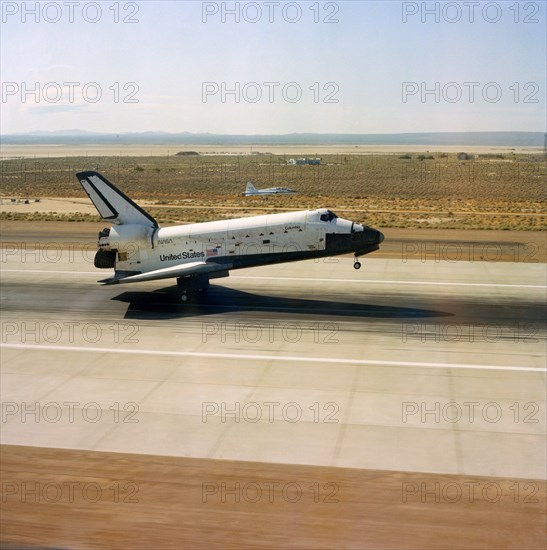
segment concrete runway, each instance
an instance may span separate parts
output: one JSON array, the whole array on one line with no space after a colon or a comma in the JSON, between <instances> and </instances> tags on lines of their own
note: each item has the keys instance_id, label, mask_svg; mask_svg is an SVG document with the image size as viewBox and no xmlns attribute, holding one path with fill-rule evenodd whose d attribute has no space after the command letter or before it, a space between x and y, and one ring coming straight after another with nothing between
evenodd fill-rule
<instances>
[{"instance_id":1,"label":"concrete runway","mask_svg":"<svg viewBox=\"0 0 547 550\"><path fill-rule=\"evenodd\" d=\"M91 256L77 250L42 250L37 254L6 254L2 263L2 348L1 387L3 444L244 461L530 479L545 479L545 263L423 261L365 257L361 271L352 270L352 258L338 258L235 271L229 278L216 281L200 303L180 306L162 282L104 287L95 282L106 273L92 268Z\"/></svg>"}]
</instances>

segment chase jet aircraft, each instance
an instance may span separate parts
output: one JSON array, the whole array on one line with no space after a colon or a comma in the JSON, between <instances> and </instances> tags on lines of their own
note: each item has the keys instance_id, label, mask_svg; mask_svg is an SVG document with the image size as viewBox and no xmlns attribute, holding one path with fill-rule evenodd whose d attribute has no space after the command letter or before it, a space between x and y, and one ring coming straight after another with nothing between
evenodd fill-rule
<instances>
[{"instance_id":1,"label":"chase jet aircraft","mask_svg":"<svg viewBox=\"0 0 547 550\"><path fill-rule=\"evenodd\" d=\"M247 182L246 191L244 192L244 196L264 195L279 194L296 194L297 191L282 187L268 188L259 190L255 188L255 186L251 182Z\"/></svg>"},{"instance_id":2,"label":"chase jet aircraft","mask_svg":"<svg viewBox=\"0 0 547 550\"><path fill-rule=\"evenodd\" d=\"M361 268L357 257L377 250L384 237L378 230L339 217L328 209L323 209L265 215L160 228L156 220L98 172L88 171L75 174L104 221L115 224L99 232L98 249L93 263L97 268L114 269L114 275L98 282L111 285L176 278L178 286L178 294L183 302L208 288L210 279L229 276L229 270L351 253L355 255L354 268Z\"/></svg>"}]
</instances>

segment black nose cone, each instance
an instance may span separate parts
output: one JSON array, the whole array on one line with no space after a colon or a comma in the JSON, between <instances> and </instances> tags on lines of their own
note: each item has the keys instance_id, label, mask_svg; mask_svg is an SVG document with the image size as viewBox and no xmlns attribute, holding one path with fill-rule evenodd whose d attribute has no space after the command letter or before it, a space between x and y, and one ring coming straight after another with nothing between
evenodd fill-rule
<instances>
[{"instance_id":1,"label":"black nose cone","mask_svg":"<svg viewBox=\"0 0 547 550\"><path fill-rule=\"evenodd\" d=\"M365 227L363 231L356 233L355 237L362 242L370 246L376 246L383 242L385 236L381 232L371 227Z\"/></svg>"}]
</instances>

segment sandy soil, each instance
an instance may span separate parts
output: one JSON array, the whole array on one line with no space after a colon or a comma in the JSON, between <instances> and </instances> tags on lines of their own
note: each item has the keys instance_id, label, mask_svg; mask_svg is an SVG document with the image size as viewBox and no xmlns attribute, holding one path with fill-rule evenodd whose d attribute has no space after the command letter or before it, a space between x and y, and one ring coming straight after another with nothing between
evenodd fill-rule
<instances>
[{"instance_id":1,"label":"sandy soil","mask_svg":"<svg viewBox=\"0 0 547 550\"><path fill-rule=\"evenodd\" d=\"M1 446L2 497L0 519L2 548L14 548L16 543L61 548L187 548L198 549L289 548L422 549L457 548L506 549L541 548L545 540L546 484L541 481L304 466L124 454L13 446ZM502 492L497 503L483 489L490 484ZM517 485L528 488L517 496L513 488ZM472 484L479 489L467 494Z\"/></svg>"},{"instance_id":2,"label":"sandy soil","mask_svg":"<svg viewBox=\"0 0 547 550\"><path fill-rule=\"evenodd\" d=\"M88 214L96 214L96 210L92 203L86 198L79 199L73 198L42 198L38 200L32 197L27 204L24 198L0 197L0 212L36 213L44 213L55 212L61 214L77 213ZM373 216L375 212L382 213L429 214L446 214L446 212L419 209L411 210L390 210L343 208L337 208L337 212L364 212ZM158 204L154 201L139 200L139 204L145 208L152 207L161 209L204 210L211 211L212 205L202 205ZM453 214L472 214L484 216L495 216L504 215L534 217L545 217L545 213L487 211L475 212L465 212L453 211ZM261 214L265 206L240 205L232 206L214 205L214 209L239 211L243 209L248 210L259 210ZM267 206L266 210L277 211L294 210L286 207L275 207ZM428 221L433 222L434 218Z\"/></svg>"},{"instance_id":3,"label":"sandy soil","mask_svg":"<svg viewBox=\"0 0 547 550\"><path fill-rule=\"evenodd\" d=\"M30 199L27 205L24 199L15 199L14 203L11 198L0 198L0 212L10 212L31 213L38 212L43 213L56 212L61 214L65 214L79 212L77 213L95 214L96 210L92 203L86 198L79 199L69 198L40 198L38 203L34 199Z\"/></svg>"},{"instance_id":4,"label":"sandy soil","mask_svg":"<svg viewBox=\"0 0 547 550\"><path fill-rule=\"evenodd\" d=\"M305 155L319 156L329 154L390 153L396 154L406 152L456 152L463 151L471 153L540 153L544 150L540 147L475 146L451 145L347 145L200 145L185 144L177 145L65 145L2 145L0 149L0 160L6 160L12 158L31 158L83 156L156 156L173 155L180 151L195 151L201 154L239 154L264 153L283 154L300 156Z\"/></svg>"}]
</instances>

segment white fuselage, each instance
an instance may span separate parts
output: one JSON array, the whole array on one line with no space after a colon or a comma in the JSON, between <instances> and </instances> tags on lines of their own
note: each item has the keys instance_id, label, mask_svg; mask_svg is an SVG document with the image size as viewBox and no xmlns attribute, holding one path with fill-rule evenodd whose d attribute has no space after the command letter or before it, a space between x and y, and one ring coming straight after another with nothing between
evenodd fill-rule
<instances>
[{"instance_id":1,"label":"white fuselage","mask_svg":"<svg viewBox=\"0 0 547 550\"><path fill-rule=\"evenodd\" d=\"M270 188L258 190L256 189L251 191L249 190L244 192L244 196L266 195L279 194L297 194L297 192L293 190L286 188L277 187L275 188Z\"/></svg>"},{"instance_id":2,"label":"white fuselage","mask_svg":"<svg viewBox=\"0 0 547 550\"><path fill-rule=\"evenodd\" d=\"M145 272L198 261L224 262L231 269L264 263L295 253L304 258L324 255L326 251L326 234L347 234L363 231L363 226L338 217L330 218L325 209L258 216L170 227L156 228L140 225L112 226L109 236L100 239L99 246L105 250L117 250L116 270Z\"/></svg>"}]
</instances>

